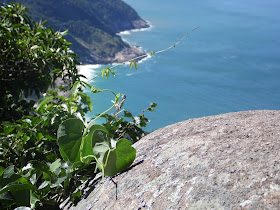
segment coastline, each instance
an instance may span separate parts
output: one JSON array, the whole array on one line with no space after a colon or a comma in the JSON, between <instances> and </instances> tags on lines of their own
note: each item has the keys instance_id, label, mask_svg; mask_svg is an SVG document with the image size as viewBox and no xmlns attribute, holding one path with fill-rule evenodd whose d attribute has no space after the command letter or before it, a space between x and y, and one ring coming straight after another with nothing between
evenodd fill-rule
<instances>
[{"instance_id":1,"label":"coastline","mask_svg":"<svg viewBox=\"0 0 280 210\"><path fill-rule=\"evenodd\" d=\"M124 30L117 33L115 34L121 37L122 41L128 44L128 46L121 49L118 52L111 56L105 57L107 58L96 56L98 55L91 54L90 57L91 57L97 62L91 62L89 59L81 65L111 65L115 63L122 63L126 61L128 61L132 59L146 54L139 46L135 46L129 43L120 36L123 34L129 34L132 32L143 31L148 30L152 28L151 23L141 18L137 20L133 21L133 27L131 27L131 29ZM142 60L143 59L139 59L138 61Z\"/></svg>"},{"instance_id":2,"label":"coastline","mask_svg":"<svg viewBox=\"0 0 280 210\"><path fill-rule=\"evenodd\" d=\"M112 63L121 63L146 54L141 48L142 47L132 45L125 40L121 37L123 41L129 44L129 47L123 49L117 53L116 54L114 58ZM149 26L147 27L140 27L127 30L119 32L119 33L116 34L120 36L123 34L129 34L132 32L144 31L149 30L153 27L152 26L148 21L141 19L142 20ZM142 58L137 61L139 61L145 58Z\"/></svg>"}]
</instances>

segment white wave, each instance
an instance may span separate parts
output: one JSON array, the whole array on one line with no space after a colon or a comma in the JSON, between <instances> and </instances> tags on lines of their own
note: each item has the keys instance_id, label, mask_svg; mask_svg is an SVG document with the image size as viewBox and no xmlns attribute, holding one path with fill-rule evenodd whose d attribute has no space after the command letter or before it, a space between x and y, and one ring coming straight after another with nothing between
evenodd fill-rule
<instances>
[{"instance_id":1,"label":"white wave","mask_svg":"<svg viewBox=\"0 0 280 210\"><path fill-rule=\"evenodd\" d=\"M149 21L147 21L149 26L148 28L133 29L129 30L122 31L118 33L117 34L121 36L122 35L129 35L134 32L145 31L150 31L153 27Z\"/></svg>"},{"instance_id":2,"label":"white wave","mask_svg":"<svg viewBox=\"0 0 280 210\"><path fill-rule=\"evenodd\" d=\"M144 62L145 61L146 61L152 57L149 53L148 56L144 58L137 62L140 64Z\"/></svg>"},{"instance_id":3,"label":"white wave","mask_svg":"<svg viewBox=\"0 0 280 210\"><path fill-rule=\"evenodd\" d=\"M86 65L78 65L77 67L79 74L80 74L84 75L87 79L82 78L83 81L87 82L91 80L96 76L97 76L98 72L97 69L98 69L103 65L97 64L90 64Z\"/></svg>"},{"instance_id":4,"label":"white wave","mask_svg":"<svg viewBox=\"0 0 280 210\"><path fill-rule=\"evenodd\" d=\"M119 35L130 35L131 34L130 31L122 31L117 34Z\"/></svg>"}]
</instances>

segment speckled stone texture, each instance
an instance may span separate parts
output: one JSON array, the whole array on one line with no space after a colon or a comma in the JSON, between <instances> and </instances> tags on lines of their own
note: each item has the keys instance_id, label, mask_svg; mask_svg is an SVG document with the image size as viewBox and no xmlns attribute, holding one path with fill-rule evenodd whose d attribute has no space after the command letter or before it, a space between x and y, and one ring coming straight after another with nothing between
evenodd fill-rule
<instances>
[{"instance_id":1,"label":"speckled stone texture","mask_svg":"<svg viewBox=\"0 0 280 210\"><path fill-rule=\"evenodd\" d=\"M224 114L220 115L187 120L155 131L142 139L134 145L137 151L136 165L128 171L116 176L113 180L117 183L117 187L109 178L105 184L95 196L90 195L79 202L77 206L72 206L71 209L121 209L201 209L280 209L280 111L263 111L250 111Z\"/></svg>"}]
</instances>

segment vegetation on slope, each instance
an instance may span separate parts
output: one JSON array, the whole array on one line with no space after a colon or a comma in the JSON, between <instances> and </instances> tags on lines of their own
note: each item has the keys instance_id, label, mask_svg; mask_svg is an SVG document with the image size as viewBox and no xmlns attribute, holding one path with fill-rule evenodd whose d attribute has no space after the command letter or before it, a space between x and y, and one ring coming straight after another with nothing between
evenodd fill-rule
<instances>
[{"instance_id":1,"label":"vegetation on slope","mask_svg":"<svg viewBox=\"0 0 280 210\"><path fill-rule=\"evenodd\" d=\"M20 206L24 206L28 209L58 209L59 204L68 197L75 203L84 193L78 187L87 180L95 177L100 171L103 176L112 176L125 170L134 160L136 151L130 144L145 135L142 129L149 120L143 115L146 110L137 117L133 117L131 113L125 111L122 116L105 114L110 110L120 106L118 102L120 95L110 91L113 95L114 104L88 123L85 118L86 112L94 108L90 97L82 91L82 87L90 88L91 92L96 93L109 90L101 90L80 80L83 75L78 75L76 66L77 62L77 55L69 49L70 44L64 38L65 33L55 31L51 28L46 28L43 23L34 22L27 14L27 9L20 4L13 4L0 7L0 98L1 102L0 107L0 209L14 209ZM70 92L69 96L59 96L57 90L48 90L58 78L68 84L59 90ZM31 100L26 99L34 92L38 97L44 93L44 97L36 104ZM100 117L105 117L108 121L102 125L93 124ZM147 110L152 112L156 105L152 103ZM130 137L130 141L122 137ZM115 146L110 142L116 142ZM131 119L129 123L126 119Z\"/></svg>"},{"instance_id":2,"label":"vegetation on slope","mask_svg":"<svg viewBox=\"0 0 280 210\"><path fill-rule=\"evenodd\" d=\"M116 53L125 48L129 48L128 44L122 41L121 37L115 34L118 32L136 28L148 27L147 23L139 17L137 13L129 6L121 0L96 0L92 1L88 0L62 0L58 1L52 0L16 0L31 9L31 17L38 21L43 20L48 20L47 24L51 26L56 30L62 31L69 29L67 40L74 44L70 47L77 53L78 53L83 63L111 63L114 61ZM14 0L4 0L3 3L10 3Z\"/></svg>"}]
</instances>

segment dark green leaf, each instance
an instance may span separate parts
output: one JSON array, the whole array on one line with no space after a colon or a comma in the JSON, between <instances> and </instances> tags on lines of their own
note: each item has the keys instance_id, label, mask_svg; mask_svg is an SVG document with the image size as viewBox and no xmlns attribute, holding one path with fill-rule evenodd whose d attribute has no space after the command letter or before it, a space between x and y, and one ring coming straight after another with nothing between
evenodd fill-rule
<instances>
[{"instance_id":1,"label":"dark green leaf","mask_svg":"<svg viewBox=\"0 0 280 210\"><path fill-rule=\"evenodd\" d=\"M1 177L4 171L4 169L1 165L0 168L0 175Z\"/></svg>"},{"instance_id":2,"label":"dark green leaf","mask_svg":"<svg viewBox=\"0 0 280 210\"><path fill-rule=\"evenodd\" d=\"M3 174L3 178L6 179L10 178L14 175L15 175L14 169L14 165L12 165L8 167L4 170Z\"/></svg>"},{"instance_id":3,"label":"dark green leaf","mask_svg":"<svg viewBox=\"0 0 280 210\"><path fill-rule=\"evenodd\" d=\"M131 142L129 140L125 139L120 139L117 143L115 149L110 151L107 163L105 167L105 171L104 172L105 176L113 176L117 174L118 173L122 172L128 168L133 162L136 156L136 150L131 146Z\"/></svg>"},{"instance_id":4,"label":"dark green leaf","mask_svg":"<svg viewBox=\"0 0 280 210\"><path fill-rule=\"evenodd\" d=\"M14 191L29 190L36 190L36 187L31 184L27 183L11 183L7 185L0 190L0 194L10 191Z\"/></svg>"},{"instance_id":5,"label":"dark green leaf","mask_svg":"<svg viewBox=\"0 0 280 210\"><path fill-rule=\"evenodd\" d=\"M91 99L86 93L80 92L79 93L79 94L81 98L82 103L88 106L90 111L91 111L93 107L92 108L92 103Z\"/></svg>"},{"instance_id":6,"label":"dark green leaf","mask_svg":"<svg viewBox=\"0 0 280 210\"><path fill-rule=\"evenodd\" d=\"M82 191L80 190L76 191L78 192L73 193L73 196L77 197L81 197L82 193Z\"/></svg>"},{"instance_id":7,"label":"dark green leaf","mask_svg":"<svg viewBox=\"0 0 280 210\"><path fill-rule=\"evenodd\" d=\"M48 97L43 97L45 98L41 99L36 109L39 113L40 112L48 102L54 98L53 96L46 96Z\"/></svg>"},{"instance_id":8,"label":"dark green leaf","mask_svg":"<svg viewBox=\"0 0 280 210\"><path fill-rule=\"evenodd\" d=\"M107 131L105 131L106 129L102 126L98 126L97 128L96 126L92 135L92 143L93 153L101 164L104 163L104 157L106 152L110 149L111 149L111 141Z\"/></svg>"},{"instance_id":9,"label":"dark green leaf","mask_svg":"<svg viewBox=\"0 0 280 210\"><path fill-rule=\"evenodd\" d=\"M79 88L81 85L80 81L76 81L73 87L72 88L71 92L74 99L76 97L79 90Z\"/></svg>"},{"instance_id":10,"label":"dark green leaf","mask_svg":"<svg viewBox=\"0 0 280 210\"><path fill-rule=\"evenodd\" d=\"M69 119L60 124L60 125L58 129L57 136L58 143L60 152L64 160L66 161L68 160L73 164L80 161L80 149L82 142L82 134L84 127L84 125L82 121L78 119Z\"/></svg>"},{"instance_id":11,"label":"dark green leaf","mask_svg":"<svg viewBox=\"0 0 280 210\"><path fill-rule=\"evenodd\" d=\"M129 112L128 111L124 111L124 117L129 117L129 118L134 116Z\"/></svg>"},{"instance_id":12,"label":"dark green leaf","mask_svg":"<svg viewBox=\"0 0 280 210\"><path fill-rule=\"evenodd\" d=\"M3 129L5 134L7 135L12 132L15 128L16 127L4 127L4 129Z\"/></svg>"},{"instance_id":13,"label":"dark green leaf","mask_svg":"<svg viewBox=\"0 0 280 210\"><path fill-rule=\"evenodd\" d=\"M61 161L62 160L58 159L52 163L49 167L50 171L56 174L59 174L57 172L58 170L61 166Z\"/></svg>"},{"instance_id":14,"label":"dark green leaf","mask_svg":"<svg viewBox=\"0 0 280 210\"><path fill-rule=\"evenodd\" d=\"M55 183L50 186L52 188L54 188L58 186L64 182L67 178L67 176L62 176L64 177L59 177Z\"/></svg>"}]
</instances>

